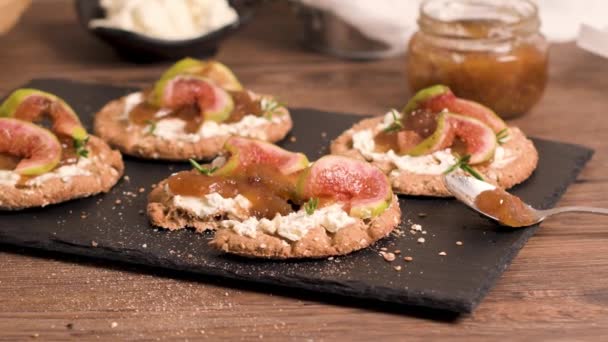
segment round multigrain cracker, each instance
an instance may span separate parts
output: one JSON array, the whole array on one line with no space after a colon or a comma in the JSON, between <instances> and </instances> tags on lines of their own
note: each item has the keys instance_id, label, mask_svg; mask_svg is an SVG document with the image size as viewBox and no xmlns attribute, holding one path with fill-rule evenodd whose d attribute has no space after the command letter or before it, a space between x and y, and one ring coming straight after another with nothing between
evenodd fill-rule
<instances>
[{"instance_id":1,"label":"round multigrain cracker","mask_svg":"<svg viewBox=\"0 0 608 342\"><path fill-rule=\"evenodd\" d=\"M59 175L55 176L52 171L30 180L32 185L20 187L7 184L0 184L0 210L16 210L33 207L43 207L47 205L90 196L103 192L109 191L117 182L124 173L124 165L120 152L113 150L102 140L94 136L90 136L88 144L90 162L81 167L88 172L84 174L63 177Z\"/></svg>"},{"instance_id":2,"label":"round multigrain cracker","mask_svg":"<svg viewBox=\"0 0 608 342\"><path fill-rule=\"evenodd\" d=\"M293 242L276 235L271 235L258 230L255 237L251 237L240 235L231 229L221 228L216 231L215 236L210 242L210 246L225 252L242 256L256 258L278 259L299 258L322 258L347 254L367 247L390 234L401 221L401 211L397 197L393 196L390 206L379 216L367 221L359 219L354 223L343 228L334 233L329 233L324 227L313 227L302 239Z\"/></svg>"},{"instance_id":3,"label":"round multigrain cracker","mask_svg":"<svg viewBox=\"0 0 608 342\"><path fill-rule=\"evenodd\" d=\"M191 159L210 159L216 156L222 149L230 135L225 135L202 138L195 142L189 141L177 141L156 136L145 131L143 127L130 124L124 113L126 96L105 105L95 116L94 129L97 135L125 154L148 159L158 159L180 161ZM254 137L265 136L267 141L274 142L282 140L288 133L293 125L289 111L282 106L274 116L282 120L268 120L268 123L257 127L251 132Z\"/></svg>"},{"instance_id":4,"label":"round multigrain cracker","mask_svg":"<svg viewBox=\"0 0 608 342\"><path fill-rule=\"evenodd\" d=\"M480 173L486 181L506 189L510 188L528 179L536 168L538 163L538 153L532 141L528 139L518 127L509 127L509 139L499 147L510 154L503 166L491 162L473 166ZM445 185L441 174L422 174L399 170L389 161L369 161L385 172L388 176L395 192L399 194L444 197L451 196ZM359 151L353 148L352 136L357 132L377 127L383 121L383 117L376 117L362 120L333 141L330 148L332 154L344 155L365 160Z\"/></svg>"}]
</instances>

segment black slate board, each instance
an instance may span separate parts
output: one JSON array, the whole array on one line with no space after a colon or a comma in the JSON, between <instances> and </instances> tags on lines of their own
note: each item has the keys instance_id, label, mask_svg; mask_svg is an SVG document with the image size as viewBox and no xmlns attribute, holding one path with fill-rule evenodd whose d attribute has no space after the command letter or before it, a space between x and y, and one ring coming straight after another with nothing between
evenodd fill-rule
<instances>
[{"instance_id":1,"label":"black slate board","mask_svg":"<svg viewBox=\"0 0 608 342\"><path fill-rule=\"evenodd\" d=\"M187 164L144 161L126 157L126 169L131 181L123 180L108 194L47 207L19 212L0 212L0 243L133 263L199 274L201 280L220 277L380 301L465 313L471 312L485 295L519 250L538 227L519 230L505 230L475 214L454 200L405 197L401 198L404 232L413 223L419 223L429 233L386 238L368 249L330 260L276 262L252 260L224 255L206 247L210 235L200 235L188 230L169 232L152 229L142 212L146 204L146 196L137 192L140 187L150 190L150 185L179 170L189 168ZM513 192L538 208L552 208L594 152L584 147L550 141L534 139L540 154L540 164L535 174ZM287 140L281 145L288 149L305 152L312 161L326 152L329 141L362 117L352 115L328 113L310 109L292 109L295 124L293 134L297 138L294 143ZM73 106L90 128L93 115L105 102L134 90L122 87L46 79L33 81L26 85L58 94ZM390 264L377 254L381 247L401 250L403 255L413 255L414 261L406 264L401 258ZM123 195L128 191L138 193L136 198ZM427 238L424 244L415 243L420 236ZM392 265L402 265L402 272L396 272ZM427 213L428 217L417 217L420 212ZM463 246L456 246L455 241L463 241ZM447 256L437 255L441 251L447 252Z\"/></svg>"}]
</instances>

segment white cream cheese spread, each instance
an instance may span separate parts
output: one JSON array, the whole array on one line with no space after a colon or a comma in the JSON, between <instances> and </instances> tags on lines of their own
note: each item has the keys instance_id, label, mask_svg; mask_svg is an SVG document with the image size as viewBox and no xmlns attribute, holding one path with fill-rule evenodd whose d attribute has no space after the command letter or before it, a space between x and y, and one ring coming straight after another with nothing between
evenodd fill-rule
<instances>
[{"instance_id":1,"label":"white cream cheese spread","mask_svg":"<svg viewBox=\"0 0 608 342\"><path fill-rule=\"evenodd\" d=\"M353 136L353 147L361 153L367 160L374 161L388 161L394 164L399 170L406 171L418 174L432 174L434 175L441 174L457 162L457 158L452 154L450 149L441 150L427 155L417 157L405 155L397 155L392 149L385 153L380 153L374 152L375 147L374 136L374 132L370 129L357 132Z\"/></svg>"},{"instance_id":2,"label":"white cream cheese spread","mask_svg":"<svg viewBox=\"0 0 608 342\"><path fill-rule=\"evenodd\" d=\"M38 187L48 180L56 178L60 178L64 183L68 183L72 177L79 176L87 176L92 174L86 167L92 163L91 159L96 157L90 157L88 158L80 158L76 164L62 166L51 171L27 180L24 185L27 187ZM0 184L13 186L17 184L20 179L20 175L14 171L0 170Z\"/></svg>"},{"instance_id":3,"label":"white cream cheese spread","mask_svg":"<svg viewBox=\"0 0 608 342\"><path fill-rule=\"evenodd\" d=\"M329 232L334 233L343 228L356 222L356 219L348 215L342 208L341 204L332 204L332 205L318 209L309 215L306 211L302 209L284 216L278 214L271 220L263 218L259 219L251 217L244 221L228 220L221 222L222 227L232 229L238 234L254 238L259 231L269 234L278 235L290 241L297 241L301 239L313 228L318 227L322 227Z\"/></svg>"},{"instance_id":4,"label":"white cream cheese spread","mask_svg":"<svg viewBox=\"0 0 608 342\"><path fill-rule=\"evenodd\" d=\"M261 117L253 115L245 115L240 121L232 123L219 123L209 120L204 122L196 133L188 133L185 131L186 121L176 118L161 118L168 114L167 109L160 109L154 116L160 119L155 124L154 130L148 125L142 129L147 134L151 134L159 138L172 141L180 141L194 143L198 142L202 138L210 138L220 136L238 135L244 137L253 138L261 140L268 140L264 126L270 124L276 124L281 122L286 119L286 115L274 115L270 118ZM123 111L120 117L123 120L128 120L130 112L140 103L144 100L141 91L127 95L125 98Z\"/></svg>"},{"instance_id":5,"label":"white cream cheese spread","mask_svg":"<svg viewBox=\"0 0 608 342\"><path fill-rule=\"evenodd\" d=\"M220 225L224 228L233 229L237 234L254 238L258 232L281 236L291 241L298 241L307 234L310 229L321 226L329 232L334 233L348 225L355 223L356 219L348 215L339 203L317 209L310 215L303 209L284 216L278 214L271 220L265 218L247 217L251 204L249 200L240 194L233 198L225 198L217 193L211 193L201 197L197 197L174 195L172 201L175 206L188 211L200 217L207 217L225 213L231 219L220 221ZM170 190L166 186L165 191L170 194Z\"/></svg>"},{"instance_id":6,"label":"white cream cheese spread","mask_svg":"<svg viewBox=\"0 0 608 342\"><path fill-rule=\"evenodd\" d=\"M367 129L356 132L352 135L353 146L361 155L369 161L387 161L391 163L400 170L418 174L434 175L438 175L444 172L457 162L457 158L452 153L451 149L447 148L427 155L419 156L399 155L392 150L385 153L375 152L375 143L374 138L377 133L391 125L395 118L391 111L385 115L383 122L379 124L373 129ZM517 158L511 150L502 146L497 146L491 167L496 168L503 168ZM400 114L397 114L397 119L400 119Z\"/></svg>"},{"instance_id":7,"label":"white cream cheese spread","mask_svg":"<svg viewBox=\"0 0 608 342\"><path fill-rule=\"evenodd\" d=\"M173 198L173 202L176 207L184 209L200 217L207 217L222 214L226 214L230 217L239 218L245 217L251 204L249 200L242 195L238 195L233 198L225 198L217 193L211 193L201 197L196 197L176 195Z\"/></svg>"}]
</instances>

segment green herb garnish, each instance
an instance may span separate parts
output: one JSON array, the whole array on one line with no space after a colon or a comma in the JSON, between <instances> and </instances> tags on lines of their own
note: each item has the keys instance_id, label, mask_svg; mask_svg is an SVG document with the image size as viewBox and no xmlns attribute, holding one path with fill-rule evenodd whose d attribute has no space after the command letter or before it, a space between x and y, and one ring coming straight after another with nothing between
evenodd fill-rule
<instances>
[{"instance_id":1,"label":"green herb garnish","mask_svg":"<svg viewBox=\"0 0 608 342\"><path fill-rule=\"evenodd\" d=\"M144 122L148 125L147 128L146 134L149 135L153 134L155 132L157 125L157 124L155 121L151 120L147 120Z\"/></svg>"},{"instance_id":2,"label":"green herb garnish","mask_svg":"<svg viewBox=\"0 0 608 342\"><path fill-rule=\"evenodd\" d=\"M73 141L73 145L77 155L80 157L88 158L89 152L89 150L85 148L89 140L89 136L85 137L87 138L81 139L74 139Z\"/></svg>"},{"instance_id":3,"label":"green herb garnish","mask_svg":"<svg viewBox=\"0 0 608 342\"><path fill-rule=\"evenodd\" d=\"M260 106L263 113L263 116L267 118L268 120L272 120L274 114L279 114L279 109L285 107L286 107L286 103L280 102L274 99L267 98L263 98L260 102Z\"/></svg>"},{"instance_id":4,"label":"green herb garnish","mask_svg":"<svg viewBox=\"0 0 608 342\"><path fill-rule=\"evenodd\" d=\"M496 134L496 136L498 144L502 145L507 141L505 140L509 137L509 133L508 128L504 128Z\"/></svg>"},{"instance_id":5,"label":"green herb garnish","mask_svg":"<svg viewBox=\"0 0 608 342\"><path fill-rule=\"evenodd\" d=\"M445 171L444 174L448 174L454 171L459 168L463 170L471 175L475 178L479 180L484 180L482 176L474 169L470 166L469 161L471 156L469 155L465 155L457 160L457 162Z\"/></svg>"},{"instance_id":6,"label":"green herb garnish","mask_svg":"<svg viewBox=\"0 0 608 342\"><path fill-rule=\"evenodd\" d=\"M318 198L314 197L316 198L311 198L304 204L304 208L305 210L308 215L312 215L315 211L317 208L319 202L319 198Z\"/></svg>"},{"instance_id":7,"label":"green herb garnish","mask_svg":"<svg viewBox=\"0 0 608 342\"><path fill-rule=\"evenodd\" d=\"M395 109L391 109L391 113L394 119L392 123L383 130L383 132L388 133L397 132L403 129L404 128L402 123L399 119L398 114L399 116L399 112Z\"/></svg>"},{"instance_id":8,"label":"green herb garnish","mask_svg":"<svg viewBox=\"0 0 608 342\"><path fill-rule=\"evenodd\" d=\"M206 168L202 166L197 162L193 159L189 159L189 161L194 168L202 174L209 176L210 175L218 169L218 167L216 167Z\"/></svg>"}]
</instances>

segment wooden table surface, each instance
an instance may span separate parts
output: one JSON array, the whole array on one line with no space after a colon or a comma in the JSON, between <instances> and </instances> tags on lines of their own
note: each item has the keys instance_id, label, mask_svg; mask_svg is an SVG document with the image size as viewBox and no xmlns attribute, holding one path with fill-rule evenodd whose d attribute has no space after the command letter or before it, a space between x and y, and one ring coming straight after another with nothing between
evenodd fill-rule
<instances>
[{"instance_id":1,"label":"wooden table surface","mask_svg":"<svg viewBox=\"0 0 608 342\"><path fill-rule=\"evenodd\" d=\"M309 298L290 292L268 293L232 283L204 282L167 272L28 251L0 245L0 340L116 339L245 340L366 340L370 339L401 340L455 339L460 340L512 339L593 340L608 336L608 217L566 216L548 221L523 249L489 295L473 314L449 321L436 314L407 309L402 312L349 304L348 300ZM403 57L364 63L345 61L306 51L297 42L297 23L285 4L272 4L259 12L255 21L224 44L218 57L232 67L246 85L258 91L277 94L291 105L358 113L383 113L387 108L403 106L409 95L403 71ZM590 205L608 207L608 61L579 50L572 44L552 46L549 86L542 101L529 115L514 122L530 135L586 145L597 150L594 158L562 199L559 205ZM137 65L119 60L112 50L82 30L77 24L71 1L47 0L35 2L14 30L0 39L0 93L4 94L34 77L61 77L84 81L142 84L153 80L168 64Z\"/></svg>"}]
</instances>

